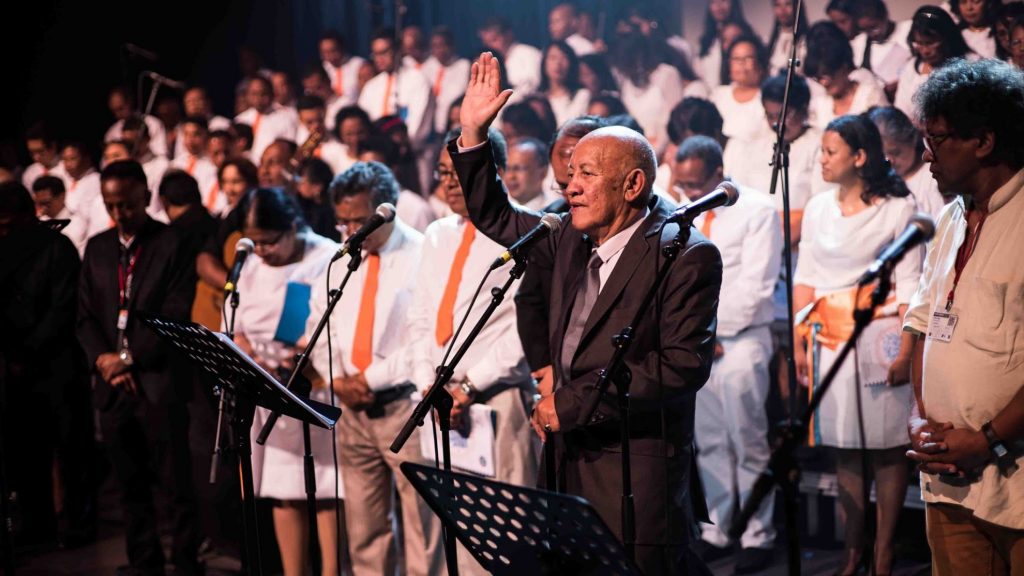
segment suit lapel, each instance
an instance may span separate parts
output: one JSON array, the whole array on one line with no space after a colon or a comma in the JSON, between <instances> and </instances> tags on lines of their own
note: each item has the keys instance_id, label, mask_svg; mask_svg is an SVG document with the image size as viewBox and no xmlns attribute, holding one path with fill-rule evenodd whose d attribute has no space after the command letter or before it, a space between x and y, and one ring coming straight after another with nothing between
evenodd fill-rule
<instances>
[{"instance_id":1,"label":"suit lapel","mask_svg":"<svg viewBox=\"0 0 1024 576\"><path fill-rule=\"evenodd\" d=\"M575 297L582 282L591 247L591 243L585 237L574 232L566 232L575 236L561 240L571 242L573 247L569 255L564 274L565 284L552 283L552 304L551 309L552 321L557 322L550 332L553 336L552 361L556 368L556 374L561 372L561 356L568 319L575 301ZM556 275L562 271L555 270Z\"/></svg>"},{"instance_id":2,"label":"suit lapel","mask_svg":"<svg viewBox=\"0 0 1024 576\"><path fill-rule=\"evenodd\" d=\"M132 284L128 308L133 311L137 309L137 303L145 281L148 276L148 270L155 259L153 252L157 249L154 243L150 241L151 236L155 233L156 222L148 218L136 240L140 247L137 263L133 272Z\"/></svg>"}]
</instances>

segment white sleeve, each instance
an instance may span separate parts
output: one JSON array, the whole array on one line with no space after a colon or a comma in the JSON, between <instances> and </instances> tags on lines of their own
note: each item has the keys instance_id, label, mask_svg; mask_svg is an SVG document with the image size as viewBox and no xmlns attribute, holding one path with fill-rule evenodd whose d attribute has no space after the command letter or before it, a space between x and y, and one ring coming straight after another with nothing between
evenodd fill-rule
<instances>
[{"instance_id":1,"label":"white sleeve","mask_svg":"<svg viewBox=\"0 0 1024 576\"><path fill-rule=\"evenodd\" d=\"M426 246L430 242L428 234L423 255L417 275L417 280L412 302L408 314L407 332L409 343L408 348L409 358L408 362L410 379L421 392L426 390L434 383L434 363L431 350L435 336L432 332L434 327L436 312L430 302L429 286L438 282L437 271L429 264Z\"/></svg>"},{"instance_id":2,"label":"white sleeve","mask_svg":"<svg viewBox=\"0 0 1024 576\"><path fill-rule=\"evenodd\" d=\"M901 261L896 265L894 273L895 279L895 293L898 304L902 305L911 303L917 290L921 276L922 262L924 255L924 248L920 246L907 252ZM889 201L899 201L901 205L892 233L894 239L904 231L917 210L912 198L903 199L895 199Z\"/></svg>"},{"instance_id":3,"label":"white sleeve","mask_svg":"<svg viewBox=\"0 0 1024 576\"><path fill-rule=\"evenodd\" d=\"M525 356L513 313L509 325L500 338L489 347L488 352L475 364L466 368L464 374L478 391L484 391L499 382L521 382L529 379L530 371Z\"/></svg>"},{"instance_id":4,"label":"white sleeve","mask_svg":"<svg viewBox=\"0 0 1024 576\"><path fill-rule=\"evenodd\" d=\"M739 327L749 327L753 324L764 302L771 299L781 270L783 238L781 232L782 228L778 214L773 207L766 207L763 218L759 215L749 225L743 242L742 263L736 284L745 288L736 292L736 299L729 308L735 316L730 319L730 324Z\"/></svg>"},{"instance_id":5,"label":"white sleeve","mask_svg":"<svg viewBox=\"0 0 1024 576\"><path fill-rule=\"evenodd\" d=\"M818 215L814 213L814 203L809 201L801 225L801 237L799 247L799 257L795 268L793 284L814 287L819 284L818 280L820 265L815 259L812 245L815 239L816 232L814 224Z\"/></svg>"},{"instance_id":6,"label":"white sleeve","mask_svg":"<svg viewBox=\"0 0 1024 576\"><path fill-rule=\"evenodd\" d=\"M337 333L336 325L333 321L330 326L331 333L329 349L327 330L325 329L311 353L310 358L312 364L317 373L326 380L332 375L337 378L344 375L344 367L340 359L345 352L344 347L347 343L342 342ZM326 285L326 272L312 283L310 301L310 311L307 321L304 335L307 340L311 337L327 308L328 291ZM333 373L329 370L329 366L333 368Z\"/></svg>"}]
</instances>

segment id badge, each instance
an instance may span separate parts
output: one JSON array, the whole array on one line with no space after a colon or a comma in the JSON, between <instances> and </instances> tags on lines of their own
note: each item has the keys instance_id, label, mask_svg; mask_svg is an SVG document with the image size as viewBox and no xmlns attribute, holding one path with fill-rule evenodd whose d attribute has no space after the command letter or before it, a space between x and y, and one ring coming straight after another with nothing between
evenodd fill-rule
<instances>
[{"instance_id":1,"label":"id badge","mask_svg":"<svg viewBox=\"0 0 1024 576\"><path fill-rule=\"evenodd\" d=\"M958 316L955 312L934 311L927 336L928 339L947 343L951 341L954 331L958 321Z\"/></svg>"},{"instance_id":2,"label":"id badge","mask_svg":"<svg viewBox=\"0 0 1024 576\"><path fill-rule=\"evenodd\" d=\"M118 313L116 330L123 331L127 329L128 321L128 310L124 309L120 309Z\"/></svg>"}]
</instances>

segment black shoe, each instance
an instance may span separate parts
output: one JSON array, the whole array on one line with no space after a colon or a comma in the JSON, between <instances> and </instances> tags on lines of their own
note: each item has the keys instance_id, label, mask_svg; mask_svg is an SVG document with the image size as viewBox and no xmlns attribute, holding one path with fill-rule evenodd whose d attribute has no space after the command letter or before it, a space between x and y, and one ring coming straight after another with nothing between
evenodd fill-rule
<instances>
[{"instance_id":1,"label":"black shoe","mask_svg":"<svg viewBox=\"0 0 1024 576\"><path fill-rule=\"evenodd\" d=\"M718 547L702 539L693 545L693 552L706 564L726 557L732 554L732 550L730 546L722 547Z\"/></svg>"},{"instance_id":2,"label":"black shoe","mask_svg":"<svg viewBox=\"0 0 1024 576\"><path fill-rule=\"evenodd\" d=\"M768 569L771 565L774 555L774 550L766 548L743 548L738 555L735 566L735 574L750 574Z\"/></svg>"}]
</instances>

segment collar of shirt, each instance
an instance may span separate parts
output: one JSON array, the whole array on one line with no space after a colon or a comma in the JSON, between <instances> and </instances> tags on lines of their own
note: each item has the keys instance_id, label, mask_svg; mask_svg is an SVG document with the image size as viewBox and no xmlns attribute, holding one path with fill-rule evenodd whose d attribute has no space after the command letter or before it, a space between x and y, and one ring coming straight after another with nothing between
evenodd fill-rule
<instances>
[{"instance_id":1,"label":"collar of shirt","mask_svg":"<svg viewBox=\"0 0 1024 576\"><path fill-rule=\"evenodd\" d=\"M650 214L650 208L645 208L644 212L633 224L617 233L596 248L596 250L603 263L607 264L619 254L625 247L633 235Z\"/></svg>"},{"instance_id":2,"label":"collar of shirt","mask_svg":"<svg viewBox=\"0 0 1024 576\"><path fill-rule=\"evenodd\" d=\"M998 210L1013 198L1024 185L1024 169L1021 169L993 194L989 201L988 212L992 213ZM958 201L963 202L962 198L958 198Z\"/></svg>"},{"instance_id":3,"label":"collar of shirt","mask_svg":"<svg viewBox=\"0 0 1024 576\"><path fill-rule=\"evenodd\" d=\"M383 256L399 248L401 244L405 226L405 224L396 217L394 221L394 225L388 238L377 252L378 255ZM364 250L364 257L369 253Z\"/></svg>"}]
</instances>

